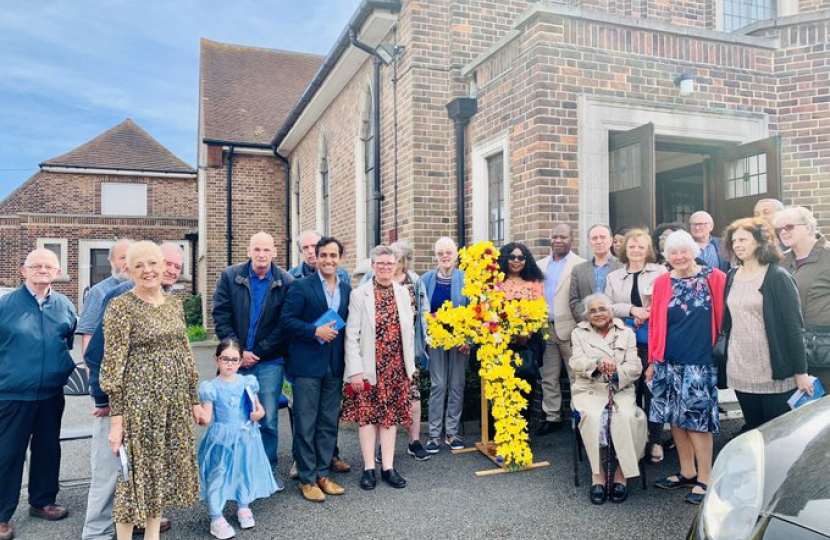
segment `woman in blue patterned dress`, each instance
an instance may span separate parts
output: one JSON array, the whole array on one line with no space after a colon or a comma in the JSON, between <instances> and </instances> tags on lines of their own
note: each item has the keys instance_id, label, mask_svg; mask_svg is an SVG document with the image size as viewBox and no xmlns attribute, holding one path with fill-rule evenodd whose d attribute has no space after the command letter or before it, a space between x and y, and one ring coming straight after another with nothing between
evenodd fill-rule
<instances>
[{"instance_id":1,"label":"woman in blue patterned dress","mask_svg":"<svg viewBox=\"0 0 830 540\"><path fill-rule=\"evenodd\" d=\"M725 274L718 269L700 266L695 260L701 249L688 232L677 231L670 234L665 242L665 256L673 270L654 280L649 335L649 366L646 372L646 381L652 384L652 400L648 421L670 424L680 460L680 472L655 482L656 487L671 490L686 487L693 487L684 500L693 504L700 504L706 491L712 466L713 436L719 429L717 389L717 367L712 356L712 347L718 334L722 317Z\"/></svg>"}]
</instances>

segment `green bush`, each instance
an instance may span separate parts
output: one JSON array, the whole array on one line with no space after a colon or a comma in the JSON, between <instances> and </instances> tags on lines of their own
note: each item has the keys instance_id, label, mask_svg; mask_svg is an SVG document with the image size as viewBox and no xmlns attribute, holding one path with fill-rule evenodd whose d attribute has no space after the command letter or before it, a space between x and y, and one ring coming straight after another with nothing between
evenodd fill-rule
<instances>
[{"instance_id":1,"label":"green bush","mask_svg":"<svg viewBox=\"0 0 830 540\"><path fill-rule=\"evenodd\" d=\"M200 294L187 297L183 300L183 305L187 326L199 326L203 325L202 306L202 298Z\"/></svg>"},{"instance_id":2,"label":"green bush","mask_svg":"<svg viewBox=\"0 0 830 540\"><path fill-rule=\"evenodd\" d=\"M201 325L190 325L187 329L188 337L189 341L193 342L204 341L207 339L207 334L205 328Z\"/></svg>"}]
</instances>

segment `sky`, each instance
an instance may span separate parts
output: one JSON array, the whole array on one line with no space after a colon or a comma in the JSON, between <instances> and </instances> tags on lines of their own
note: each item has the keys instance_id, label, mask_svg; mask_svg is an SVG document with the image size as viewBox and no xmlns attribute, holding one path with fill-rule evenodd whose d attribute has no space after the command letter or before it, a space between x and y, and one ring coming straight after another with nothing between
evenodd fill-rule
<instances>
[{"instance_id":1,"label":"sky","mask_svg":"<svg viewBox=\"0 0 830 540\"><path fill-rule=\"evenodd\" d=\"M197 143L199 52L199 38L235 44L323 54L327 54L361 0L237 0L229 1L198 0L4 0L0 18L0 201L38 170L39 163L74 149L129 117L187 163L195 166Z\"/></svg>"}]
</instances>

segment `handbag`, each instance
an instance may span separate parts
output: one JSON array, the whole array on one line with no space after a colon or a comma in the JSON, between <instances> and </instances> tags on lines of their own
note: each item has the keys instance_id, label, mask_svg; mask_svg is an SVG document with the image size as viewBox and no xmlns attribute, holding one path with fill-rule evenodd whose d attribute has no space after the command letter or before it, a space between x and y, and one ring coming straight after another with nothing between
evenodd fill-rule
<instances>
[{"instance_id":1,"label":"handbag","mask_svg":"<svg viewBox=\"0 0 830 540\"><path fill-rule=\"evenodd\" d=\"M806 326L804 334L805 338L805 354L808 368L815 369L830 369L830 327L810 326Z\"/></svg>"},{"instance_id":2,"label":"handbag","mask_svg":"<svg viewBox=\"0 0 830 540\"><path fill-rule=\"evenodd\" d=\"M724 389L728 388L726 380L726 371L728 344L729 335L722 331L720 331L712 348L712 355L715 361L717 372L717 385L718 389Z\"/></svg>"},{"instance_id":3,"label":"handbag","mask_svg":"<svg viewBox=\"0 0 830 540\"><path fill-rule=\"evenodd\" d=\"M539 370L535 356L529 348L523 348L512 351L515 353L511 360L511 365L514 367L516 376L526 380L532 380L536 378ZM517 365L516 356L518 356L521 361L521 365Z\"/></svg>"},{"instance_id":4,"label":"handbag","mask_svg":"<svg viewBox=\"0 0 830 540\"><path fill-rule=\"evenodd\" d=\"M634 318L629 317L624 320L625 325L630 328L634 331L637 344L646 345L648 344L648 337L649 329L648 322L643 324L638 327L635 324Z\"/></svg>"}]
</instances>

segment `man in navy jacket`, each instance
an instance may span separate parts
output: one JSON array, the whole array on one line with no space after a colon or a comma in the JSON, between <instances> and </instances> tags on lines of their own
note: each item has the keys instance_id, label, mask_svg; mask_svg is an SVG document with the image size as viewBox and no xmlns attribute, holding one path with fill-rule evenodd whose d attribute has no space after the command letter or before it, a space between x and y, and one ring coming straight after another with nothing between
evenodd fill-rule
<instances>
[{"instance_id":1,"label":"man in navy jacket","mask_svg":"<svg viewBox=\"0 0 830 540\"><path fill-rule=\"evenodd\" d=\"M338 269L343 253L343 244L334 237L322 237L316 245L317 272L292 283L284 304L281 323L285 334L290 338L288 370L293 377L294 417L294 442L293 451L297 466L301 492L306 499L315 502L322 502L326 495L341 495L345 490L329 479L330 465L336 444L344 366L345 331L335 329L333 321L325 324L314 324L320 317L330 310L335 311L344 322L347 318L351 286L339 278Z\"/></svg>"},{"instance_id":2,"label":"man in navy jacket","mask_svg":"<svg viewBox=\"0 0 830 540\"><path fill-rule=\"evenodd\" d=\"M0 448L0 476L4 485L0 491L0 539L7 540L14 537L14 532L9 522L18 504L26 450L31 438L31 459L28 491L31 516L57 521L69 515L66 508L55 504L59 486L60 450L60 431L65 402L62 389L75 366L70 354L77 319L74 306L68 298L52 289L51 284L62 272L55 253L45 249L36 249L28 255L21 270L25 280L24 286L0 298L0 432L4 441Z\"/></svg>"}]
</instances>

